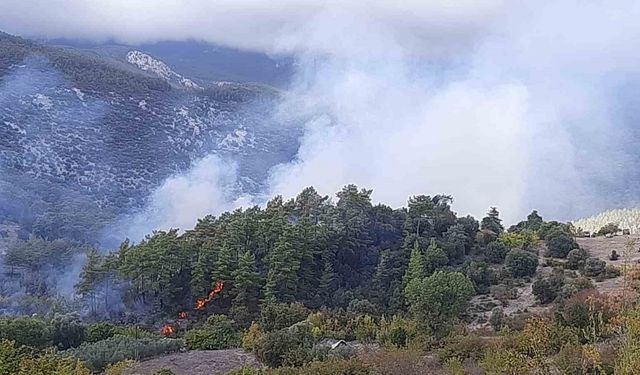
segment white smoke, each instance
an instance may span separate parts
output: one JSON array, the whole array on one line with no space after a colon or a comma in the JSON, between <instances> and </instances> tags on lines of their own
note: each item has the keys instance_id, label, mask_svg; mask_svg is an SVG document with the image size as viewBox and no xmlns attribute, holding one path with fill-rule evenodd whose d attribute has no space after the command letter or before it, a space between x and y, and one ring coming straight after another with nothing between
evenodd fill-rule
<instances>
[{"instance_id":1,"label":"white smoke","mask_svg":"<svg viewBox=\"0 0 640 375\"><path fill-rule=\"evenodd\" d=\"M624 145L628 134L624 114L634 108L619 104L621 97L635 96L640 57L634 41L640 40L640 3L626 0L584 2L577 0L504 2L500 1L322 1L318 0L232 1L165 0L152 5L142 0L86 1L75 0L29 1L7 0L0 16L0 27L23 34L53 37L79 37L133 42L194 39L265 52L295 54L299 68L290 92L279 110L279 116L304 120L305 131L296 161L274 168L269 182L271 194L293 195L312 184L324 193L332 193L348 182L374 188L374 199L401 206L409 194L454 194L457 211L481 216L489 205L497 205L511 222L537 207L543 215L564 219L593 212L611 203L595 193L592 180L616 184L630 173L616 166L631 164L631 153ZM184 176L170 178L151 198L150 215L138 219L147 227L190 226L198 216L236 206L226 192L235 184L235 178L221 171L219 163L203 164ZM201 174L214 173L204 180Z\"/></svg>"},{"instance_id":2,"label":"white smoke","mask_svg":"<svg viewBox=\"0 0 640 375\"><path fill-rule=\"evenodd\" d=\"M114 246L112 241L120 241L126 237L136 241L155 230L168 230L174 228L184 230L193 228L197 219L210 214L215 215L242 206L250 205L250 197L238 196L235 192L237 176L235 163L221 158L215 155L210 155L193 163L192 167L185 173L172 176L168 178L150 194L145 209L136 214L124 217L120 221L114 228L110 228L107 234L106 245Z\"/></svg>"}]
</instances>

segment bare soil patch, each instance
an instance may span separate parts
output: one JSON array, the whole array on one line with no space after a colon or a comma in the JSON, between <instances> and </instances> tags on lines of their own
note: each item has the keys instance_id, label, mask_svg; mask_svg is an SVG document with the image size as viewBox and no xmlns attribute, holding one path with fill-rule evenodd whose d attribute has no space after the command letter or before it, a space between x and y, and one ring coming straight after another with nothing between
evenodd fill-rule
<instances>
[{"instance_id":1,"label":"bare soil patch","mask_svg":"<svg viewBox=\"0 0 640 375\"><path fill-rule=\"evenodd\" d=\"M216 350L206 351L198 350L175 353L151 359L138 363L131 369L127 370L126 374L131 375L149 375L153 374L161 369L169 369L178 375L217 375L222 374L245 367L253 367L258 368L262 366L253 355L245 352L241 349L229 349L227 350Z\"/></svg>"}]
</instances>

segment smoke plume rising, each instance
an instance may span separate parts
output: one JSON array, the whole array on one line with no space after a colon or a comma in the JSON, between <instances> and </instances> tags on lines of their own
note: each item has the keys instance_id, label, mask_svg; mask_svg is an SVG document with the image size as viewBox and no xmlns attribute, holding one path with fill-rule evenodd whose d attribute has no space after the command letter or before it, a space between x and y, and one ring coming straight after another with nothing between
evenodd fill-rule
<instances>
[{"instance_id":1,"label":"smoke plume rising","mask_svg":"<svg viewBox=\"0 0 640 375\"><path fill-rule=\"evenodd\" d=\"M634 47L639 33L640 4L628 0L583 2L574 0L525 2L481 1L256 1L165 1L152 7L143 1L8 1L0 21L7 31L49 37L78 37L134 43L162 40L197 39L234 47L295 56L298 62L294 82L279 108L278 117L303 124L305 131L296 160L271 170L268 194L294 195L306 186L315 185L322 193L331 194L348 182L375 189L373 199L401 206L409 195L447 193L456 197L456 210L481 216L490 205L497 205L510 223L535 207L548 217L567 219L612 206L635 203L637 171L626 167L635 161L628 139L632 139L640 53ZM205 160L183 176L172 177L151 196L148 213L135 220L145 224L186 227L192 225L196 217L236 206L230 192L237 181L227 165Z\"/></svg>"}]
</instances>

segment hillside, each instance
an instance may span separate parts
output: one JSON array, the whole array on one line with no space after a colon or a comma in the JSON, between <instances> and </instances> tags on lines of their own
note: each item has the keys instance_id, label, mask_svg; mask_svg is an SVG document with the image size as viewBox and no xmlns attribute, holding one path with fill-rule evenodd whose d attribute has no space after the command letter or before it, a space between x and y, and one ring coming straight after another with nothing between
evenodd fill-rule
<instances>
[{"instance_id":1,"label":"hillside","mask_svg":"<svg viewBox=\"0 0 640 375\"><path fill-rule=\"evenodd\" d=\"M577 228L581 228L586 231L594 233L604 226L610 223L618 224L621 229L629 229L632 234L640 234L640 209L625 209L616 209L603 212L593 216L573 221L573 225Z\"/></svg>"},{"instance_id":2,"label":"hillside","mask_svg":"<svg viewBox=\"0 0 640 375\"><path fill-rule=\"evenodd\" d=\"M203 87L176 73L167 64L139 52L131 51L129 63L75 50L46 46L6 34L0 34L0 171L0 217L8 218L30 228L35 225L43 236L81 238L110 218L139 206L150 191L168 176L186 169L195 160L211 153L234 159L238 165L239 181L238 192L257 191L271 166L292 159L297 147L297 131L289 126L285 132L271 118L271 111L278 99L278 92L265 86L250 84L226 84ZM49 231L51 214L60 215L74 227L65 233Z\"/></svg>"}]
</instances>

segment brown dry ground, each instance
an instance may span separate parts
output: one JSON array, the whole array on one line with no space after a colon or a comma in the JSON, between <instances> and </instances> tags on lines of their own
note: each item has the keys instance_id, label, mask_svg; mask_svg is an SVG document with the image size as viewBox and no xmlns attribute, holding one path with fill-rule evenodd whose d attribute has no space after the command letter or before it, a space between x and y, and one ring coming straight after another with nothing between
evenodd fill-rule
<instances>
[{"instance_id":1,"label":"brown dry ground","mask_svg":"<svg viewBox=\"0 0 640 375\"><path fill-rule=\"evenodd\" d=\"M577 241L580 246L589 252L590 256L599 258L614 266L621 267L626 263L630 265L637 265L640 261L640 235L628 235L624 236L615 236L611 238L602 237L590 238L578 238ZM624 279L623 276L599 282L593 283L600 292L610 294L620 294L622 291ZM612 250L615 250L620 256L619 260L615 261L608 260ZM634 243L630 251L626 250L627 243L631 241Z\"/></svg>"},{"instance_id":2,"label":"brown dry ground","mask_svg":"<svg viewBox=\"0 0 640 375\"><path fill-rule=\"evenodd\" d=\"M577 239L578 244L588 252L590 257L596 257L618 267L622 267L626 263L636 265L640 264L640 235L627 235L625 236L615 236L610 238L602 237ZM531 288L532 281L516 288L518 298L508 301L508 305L503 307L504 313L510 315L525 311L536 314L544 313L550 309L552 305L541 306L537 302ZM492 310L481 308L489 303L493 305L501 305L499 301L489 295L475 296L471 302L471 306L476 306L474 313L478 318L466 327L473 329L477 329L489 326L488 321ZM612 295L621 295L625 278L619 277L598 282L592 278L595 287L599 292ZM538 250L540 255L539 260L538 275L552 272L552 267L543 266L545 260L542 255L547 251L543 243ZM614 249L620 256L620 260L615 261L609 260L609 256ZM630 241L636 241L631 251L625 256L625 246Z\"/></svg>"},{"instance_id":3,"label":"brown dry ground","mask_svg":"<svg viewBox=\"0 0 640 375\"><path fill-rule=\"evenodd\" d=\"M161 369L169 369L177 375L217 375L222 374L245 367L262 367L253 355L246 353L241 349L231 349L227 350L216 350L206 351L196 350L192 351L175 353L151 359L139 363L125 373L128 375L149 375L153 374Z\"/></svg>"}]
</instances>

